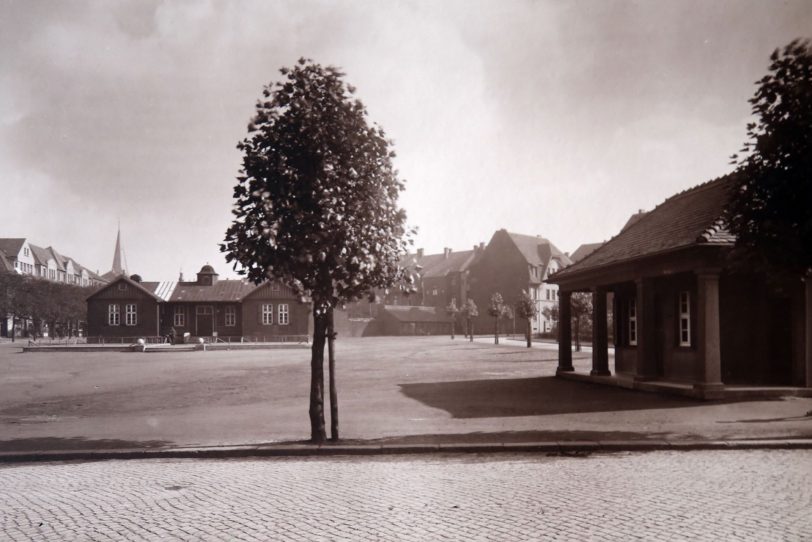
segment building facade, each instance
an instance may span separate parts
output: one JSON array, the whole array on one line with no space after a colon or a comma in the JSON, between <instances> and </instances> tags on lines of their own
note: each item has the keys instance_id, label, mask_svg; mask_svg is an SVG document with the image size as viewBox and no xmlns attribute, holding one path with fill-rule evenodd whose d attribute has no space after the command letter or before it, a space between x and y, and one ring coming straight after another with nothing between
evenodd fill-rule
<instances>
[{"instance_id":1,"label":"building facade","mask_svg":"<svg viewBox=\"0 0 812 542\"><path fill-rule=\"evenodd\" d=\"M720 398L729 386L812 386L812 327L810 320L812 298L801 277L767 280L764 276L728 267L727 256L736 241L720 221L730 188L730 178L722 177L671 197L577 263L547 279L561 288L560 307L561 320L559 374L566 376L573 372L569 304L572 292L583 291L593 292L593 362L592 377L614 377L630 387L650 387L654 384L701 398ZM613 375L608 363L607 294L612 293L615 363Z\"/></svg>"},{"instance_id":2,"label":"building facade","mask_svg":"<svg viewBox=\"0 0 812 542\"><path fill-rule=\"evenodd\" d=\"M306 337L310 332L310 306L299 299L290 288L277 282L269 281L258 286L242 280L219 280L219 276L210 265L204 265L198 273L195 281L140 282L122 274L88 297L88 337L99 339L129 339L166 337L172 333L179 338L205 338L209 340L238 341L267 341Z\"/></svg>"}]
</instances>

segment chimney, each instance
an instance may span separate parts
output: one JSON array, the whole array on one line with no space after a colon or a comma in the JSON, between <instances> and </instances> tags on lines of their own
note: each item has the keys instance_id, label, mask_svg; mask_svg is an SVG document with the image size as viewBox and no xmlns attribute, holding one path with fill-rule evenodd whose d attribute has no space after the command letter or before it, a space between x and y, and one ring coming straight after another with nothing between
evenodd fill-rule
<instances>
[{"instance_id":1,"label":"chimney","mask_svg":"<svg viewBox=\"0 0 812 542\"><path fill-rule=\"evenodd\" d=\"M423 258L424 256L424 249L422 248L418 248L417 251L417 258Z\"/></svg>"},{"instance_id":2,"label":"chimney","mask_svg":"<svg viewBox=\"0 0 812 542\"><path fill-rule=\"evenodd\" d=\"M485 246L485 243L484 242L480 242L479 245L480 250L484 250Z\"/></svg>"},{"instance_id":3,"label":"chimney","mask_svg":"<svg viewBox=\"0 0 812 542\"><path fill-rule=\"evenodd\" d=\"M448 247L444 247L444 258L447 259L449 258L452 251L452 249Z\"/></svg>"},{"instance_id":4,"label":"chimney","mask_svg":"<svg viewBox=\"0 0 812 542\"><path fill-rule=\"evenodd\" d=\"M179 275L178 282L183 282L184 280L182 269L179 271Z\"/></svg>"}]
</instances>

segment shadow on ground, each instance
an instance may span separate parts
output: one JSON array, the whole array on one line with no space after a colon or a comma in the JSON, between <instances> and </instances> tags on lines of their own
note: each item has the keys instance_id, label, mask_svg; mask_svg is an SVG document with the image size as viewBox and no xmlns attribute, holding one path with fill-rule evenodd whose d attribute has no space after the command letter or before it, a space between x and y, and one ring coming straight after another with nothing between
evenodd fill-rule
<instances>
[{"instance_id":1,"label":"shadow on ground","mask_svg":"<svg viewBox=\"0 0 812 542\"><path fill-rule=\"evenodd\" d=\"M149 441L133 441L118 439L90 439L83 437L60 438L52 437L16 439L0 441L0 452L45 451L93 450L134 449L144 449L164 447L174 443L170 441L153 440Z\"/></svg>"},{"instance_id":2,"label":"shadow on ground","mask_svg":"<svg viewBox=\"0 0 812 542\"><path fill-rule=\"evenodd\" d=\"M682 408L707 405L709 403L688 398L663 396L601 385L568 381L552 377L537 377L521 379L501 379L399 384L401 392L406 396L422 403L427 406L444 410L456 418L481 418L544 415L653 409ZM741 402L741 400L731 400L726 402Z\"/></svg>"}]
</instances>

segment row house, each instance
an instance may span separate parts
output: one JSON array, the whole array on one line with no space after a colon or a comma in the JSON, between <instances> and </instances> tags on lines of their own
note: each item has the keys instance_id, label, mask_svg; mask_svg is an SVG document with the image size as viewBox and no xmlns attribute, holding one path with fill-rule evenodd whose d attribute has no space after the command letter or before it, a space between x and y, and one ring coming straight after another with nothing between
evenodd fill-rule
<instances>
[{"instance_id":1,"label":"row house","mask_svg":"<svg viewBox=\"0 0 812 542\"><path fill-rule=\"evenodd\" d=\"M105 282L98 274L83 266L70 257L62 255L52 247L44 248L31 244L24 238L2 238L0 242L0 249L6 262L2 267L10 267L9 271L13 271L21 274L30 275L41 279L87 287L98 286Z\"/></svg>"},{"instance_id":2,"label":"row house","mask_svg":"<svg viewBox=\"0 0 812 542\"><path fill-rule=\"evenodd\" d=\"M210 265L204 265L198 273L195 281L142 282L136 274L132 278L122 274L88 297L88 337L95 339L136 339L142 337L163 337L173 333L179 338L184 336L226 340L271 341L291 337L304 338L310 333L310 306L297 297L291 288L272 280L257 286L243 280L221 279Z\"/></svg>"}]
</instances>

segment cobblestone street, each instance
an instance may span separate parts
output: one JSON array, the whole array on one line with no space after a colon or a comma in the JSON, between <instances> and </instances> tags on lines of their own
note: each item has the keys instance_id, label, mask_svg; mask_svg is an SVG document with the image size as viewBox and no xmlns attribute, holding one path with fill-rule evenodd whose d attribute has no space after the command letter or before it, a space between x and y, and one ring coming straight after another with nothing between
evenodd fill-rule
<instances>
[{"instance_id":1,"label":"cobblestone street","mask_svg":"<svg viewBox=\"0 0 812 542\"><path fill-rule=\"evenodd\" d=\"M537 455L455 455L253 460L165 460L17 465L0 467L0 532L9 540L507 540L812 540L812 451L725 451L721 452L667 452L599 455L587 457L548 457Z\"/></svg>"}]
</instances>

